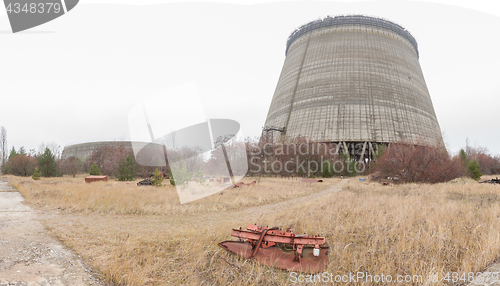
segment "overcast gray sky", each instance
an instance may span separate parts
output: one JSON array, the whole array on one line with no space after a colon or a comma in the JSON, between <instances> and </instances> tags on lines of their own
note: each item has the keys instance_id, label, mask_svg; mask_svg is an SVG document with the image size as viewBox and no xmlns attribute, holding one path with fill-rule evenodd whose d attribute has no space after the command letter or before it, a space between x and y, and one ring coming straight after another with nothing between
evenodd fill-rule
<instances>
[{"instance_id":1,"label":"overcast gray sky","mask_svg":"<svg viewBox=\"0 0 500 286\"><path fill-rule=\"evenodd\" d=\"M189 82L197 84L207 118L227 118L239 121L246 136L260 135L284 60L286 38L296 27L320 17L342 14L363 14L386 18L403 26L415 36L419 46L420 62L441 128L453 153L464 146L466 137L474 144L485 146L494 154L500 154L500 136L498 130L498 107L500 103L500 83L498 69L500 62L500 11L493 1L456 1L462 7L427 2L385 1L353 2L281 2L253 1L261 4L243 5L227 3L168 3L164 1L130 1L83 1L66 15L46 24L18 34L12 34L5 12L0 13L0 40L2 44L0 56L0 125L7 128L9 147L36 148L41 142L54 142L63 145L80 142L129 138L127 116L132 107L144 98ZM164 108L175 108L175 101Z\"/></svg>"}]
</instances>

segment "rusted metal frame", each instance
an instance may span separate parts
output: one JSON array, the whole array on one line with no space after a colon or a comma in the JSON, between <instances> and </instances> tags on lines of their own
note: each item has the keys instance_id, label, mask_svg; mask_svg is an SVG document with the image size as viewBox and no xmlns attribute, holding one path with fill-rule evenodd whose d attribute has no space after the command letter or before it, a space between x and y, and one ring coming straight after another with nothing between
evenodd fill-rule
<instances>
[{"instance_id":1,"label":"rusted metal frame","mask_svg":"<svg viewBox=\"0 0 500 286\"><path fill-rule=\"evenodd\" d=\"M294 261L302 262L301 261L301 259L303 251L303 245L296 245L296 249L295 247L296 252L295 254Z\"/></svg>"},{"instance_id":2,"label":"rusted metal frame","mask_svg":"<svg viewBox=\"0 0 500 286\"><path fill-rule=\"evenodd\" d=\"M328 254L329 248L321 245L325 243L325 237L318 237L295 233L288 228L284 231L275 227L270 228L251 224L247 226L247 230L238 229L233 229L231 235L239 238L239 241L225 241L218 244L228 251L239 255L246 258L251 258L266 265L275 267L286 270L308 273L318 273L323 271L328 261ZM294 251L280 247L267 247L276 243L282 243L290 245ZM313 249L305 245L315 245Z\"/></svg>"},{"instance_id":3,"label":"rusted metal frame","mask_svg":"<svg viewBox=\"0 0 500 286\"><path fill-rule=\"evenodd\" d=\"M278 229L278 227L273 227L275 228L267 228L262 231L260 235L260 237L256 245L254 245L254 249L250 257L252 257L256 254L260 247L267 232L270 230Z\"/></svg>"},{"instance_id":4,"label":"rusted metal frame","mask_svg":"<svg viewBox=\"0 0 500 286\"><path fill-rule=\"evenodd\" d=\"M257 232L261 232L268 229L267 234L276 235L285 235L285 232L282 231L275 227L271 228L258 226L257 225L249 224L246 229ZM275 245L275 242L265 242L265 245L263 242L261 245L262 248L267 248L271 247Z\"/></svg>"},{"instance_id":5,"label":"rusted metal frame","mask_svg":"<svg viewBox=\"0 0 500 286\"><path fill-rule=\"evenodd\" d=\"M309 236L297 237L294 234L284 235L271 234L267 234L262 237L262 242L266 242L283 243L301 245L314 245L316 249L321 245L325 243L325 237L313 237ZM261 234L250 231L241 230L233 229L231 235L235 237L247 239L254 241L260 240Z\"/></svg>"},{"instance_id":6,"label":"rusted metal frame","mask_svg":"<svg viewBox=\"0 0 500 286\"><path fill-rule=\"evenodd\" d=\"M267 227L263 227L256 225L251 224L247 226L247 230L260 233L261 232L267 229L268 230L267 234L274 235L290 236L293 235L297 236L300 234L296 233L292 233L288 228L286 232L285 232L276 227L271 228Z\"/></svg>"},{"instance_id":7,"label":"rusted metal frame","mask_svg":"<svg viewBox=\"0 0 500 286\"><path fill-rule=\"evenodd\" d=\"M264 230L271 230L267 233L272 234L282 234L286 233L278 229L280 228L274 227L271 228L267 227L263 227L256 225L252 224L248 224L250 225L247 225L247 230L249 230L257 232L261 232Z\"/></svg>"}]
</instances>

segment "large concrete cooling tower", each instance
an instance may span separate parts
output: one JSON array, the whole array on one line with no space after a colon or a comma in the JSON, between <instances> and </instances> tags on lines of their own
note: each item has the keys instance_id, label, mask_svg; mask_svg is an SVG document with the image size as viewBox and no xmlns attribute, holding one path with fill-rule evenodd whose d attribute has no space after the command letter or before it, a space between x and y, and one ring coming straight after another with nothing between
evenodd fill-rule
<instances>
[{"instance_id":1,"label":"large concrete cooling tower","mask_svg":"<svg viewBox=\"0 0 500 286\"><path fill-rule=\"evenodd\" d=\"M340 143L341 147L358 143L387 143L404 140L418 144L436 144L442 140L440 129L420 65L417 44L413 36L401 26L383 19L358 15L329 17L311 22L298 28L289 36L286 47L286 57L267 117L264 129L263 136L275 141L282 140L289 142L300 135L315 141Z\"/></svg>"}]
</instances>

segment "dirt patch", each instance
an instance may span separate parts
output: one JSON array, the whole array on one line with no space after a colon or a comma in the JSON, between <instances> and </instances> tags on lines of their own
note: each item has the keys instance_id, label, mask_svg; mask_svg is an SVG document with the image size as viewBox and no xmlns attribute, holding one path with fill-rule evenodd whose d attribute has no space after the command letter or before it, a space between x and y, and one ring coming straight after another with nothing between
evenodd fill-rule
<instances>
[{"instance_id":1,"label":"dirt patch","mask_svg":"<svg viewBox=\"0 0 500 286\"><path fill-rule=\"evenodd\" d=\"M15 285L104 285L93 271L82 262L81 258L62 246L58 241L51 237L43 226L38 220L38 212L22 204L24 200L21 194L11 187L5 179L0 178L0 286Z\"/></svg>"}]
</instances>

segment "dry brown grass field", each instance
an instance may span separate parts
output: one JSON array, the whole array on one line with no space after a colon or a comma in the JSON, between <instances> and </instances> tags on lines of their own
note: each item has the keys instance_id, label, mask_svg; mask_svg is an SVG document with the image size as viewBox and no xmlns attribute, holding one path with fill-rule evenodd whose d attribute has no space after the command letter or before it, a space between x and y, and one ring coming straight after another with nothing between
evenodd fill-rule
<instances>
[{"instance_id":1,"label":"dry brown grass field","mask_svg":"<svg viewBox=\"0 0 500 286\"><path fill-rule=\"evenodd\" d=\"M229 190L182 206L173 187L139 187L133 182L127 183L114 181L85 184L83 177L43 178L39 181L26 178L8 176L9 181L24 195L27 204L41 211L44 223L53 235L84 258L87 263L97 269L105 279L118 285L291 285L290 273L261 265L227 253L218 247L218 242L230 239L231 228L245 227L249 223L290 228L298 232L324 236L330 249L330 263L325 271L339 276L360 271L376 275L424 275L439 273L440 279L448 272L468 273L481 271L500 258L500 185L478 184L466 178L440 184L408 184L383 186L378 183L362 182L357 178L343 179L326 179L324 183L305 184L295 179L259 178L245 178L244 182L259 181L255 186ZM442 279L437 285L450 284ZM413 285L423 285L424 281ZM356 283L369 285L373 283Z\"/></svg>"}]
</instances>

